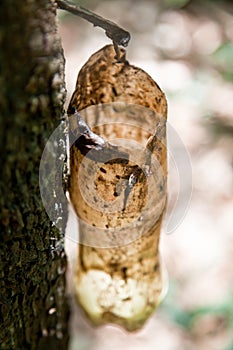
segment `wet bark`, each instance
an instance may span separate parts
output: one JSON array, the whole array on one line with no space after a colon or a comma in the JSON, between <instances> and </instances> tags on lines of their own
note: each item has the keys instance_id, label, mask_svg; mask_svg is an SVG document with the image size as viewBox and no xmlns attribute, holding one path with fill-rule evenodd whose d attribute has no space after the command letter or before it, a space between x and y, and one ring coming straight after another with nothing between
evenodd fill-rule
<instances>
[{"instance_id":1,"label":"wet bark","mask_svg":"<svg viewBox=\"0 0 233 350\"><path fill-rule=\"evenodd\" d=\"M67 215L66 204L62 202L63 219L60 231L52 225L43 207L39 189L39 169L40 159L47 139L58 124L62 115L65 92L63 75L64 67L64 60L60 42L56 30L56 6L54 1L44 0L3 0L1 4L0 19L0 125L1 162L0 201L1 210L0 229L0 339L1 349L66 349L68 341L67 323L68 309L65 294L65 281L66 259L64 251L63 238Z\"/></svg>"}]
</instances>

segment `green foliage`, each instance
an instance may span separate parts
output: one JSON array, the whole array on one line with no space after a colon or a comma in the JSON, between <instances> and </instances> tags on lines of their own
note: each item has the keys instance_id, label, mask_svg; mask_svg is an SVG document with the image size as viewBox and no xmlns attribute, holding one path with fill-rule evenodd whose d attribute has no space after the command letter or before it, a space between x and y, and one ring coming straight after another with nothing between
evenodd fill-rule
<instances>
[{"instance_id":1,"label":"green foliage","mask_svg":"<svg viewBox=\"0 0 233 350\"><path fill-rule=\"evenodd\" d=\"M227 347L225 350L233 350L233 340Z\"/></svg>"},{"instance_id":2,"label":"green foliage","mask_svg":"<svg viewBox=\"0 0 233 350\"><path fill-rule=\"evenodd\" d=\"M170 6L168 7L180 8L186 5L191 1L189 0L164 0L165 5Z\"/></svg>"},{"instance_id":3,"label":"green foliage","mask_svg":"<svg viewBox=\"0 0 233 350\"><path fill-rule=\"evenodd\" d=\"M221 303L216 305L211 305L202 306L187 310L180 305L173 302L178 299L176 295L176 291L178 288L174 283L170 286L168 294L165 300L160 307L160 309L164 315L165 315L174 323L180 326L186 330L186 331L190 331L195 323L200 319L206 316L220 317L225 318L228 329L233 330L233 295ZM231 346L228 350L233 350L233 342Z\"/></svg>"},{"instance_id":4,"label":"green foliage","mask_svg":"<svg viewBox=\"0 0 233 350\"><path fill-rule=\"evenodd\" d=\"M212 54L212 58L214 62L219 68L221 72L224 79L231 81L233 81L233 43L229 42L226 42L219 46L219 48Z\"/></svg>"}]
</instances>

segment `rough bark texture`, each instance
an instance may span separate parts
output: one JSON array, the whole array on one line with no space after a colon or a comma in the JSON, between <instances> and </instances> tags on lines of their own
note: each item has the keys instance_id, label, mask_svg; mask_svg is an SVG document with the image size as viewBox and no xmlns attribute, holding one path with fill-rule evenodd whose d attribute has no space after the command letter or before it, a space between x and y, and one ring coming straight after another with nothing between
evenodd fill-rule
<instances>
[{"instance_id":1,"label":"rough bark texture","mask_svg":"<svg viewBox=\"0 0 233 350\"><path fill-rule=\"evenodd\" d=\"M1 169L0 196L1 215L0 226L0 272L1 276L0 287L0 344L1 349L66 349L68 340L67 326L68 310L65 295L65 278L66 260L63 243L63 236L66 219L66 206L62 203L63 223L61 231L52 225L43 207L39 190L39 168L40 160L45 143L49 136L57 125L62 114L65 95L63 74L64 64L63 54L56 30L56 7L54 1L44 0L3 0L1 4L0 19L0 114Z\"/></svg>"},{"instance_id":2,"label":"rough bark texture","mask_svg":"<svg viewBox=\"0 0 233 350\"><path fill-rule=\"evenodd\" d=\"M167 106L166 97L158 86L147 73L125 61L117 63L114 58L115 54L113 46L109 45L92 55L79 74L75 91L70 102L69 111L88 109L80 112L84 120L95 133L103 139L99 141L84 125L77 121L78 128L76 128L74 116L70 116L71 131L78 130L79 137L71 148L70 198L79 217L80 241L75 283L77 298L84 310L95 325L111 322L116 323L131 331L140 328L155 309L161 299L164 285L161 270L158 247L163 214L166 202L166 173L167 169L166 156L166 128ZM119 145L114 139L125 140Z\"/></svg>"}]
</instances>

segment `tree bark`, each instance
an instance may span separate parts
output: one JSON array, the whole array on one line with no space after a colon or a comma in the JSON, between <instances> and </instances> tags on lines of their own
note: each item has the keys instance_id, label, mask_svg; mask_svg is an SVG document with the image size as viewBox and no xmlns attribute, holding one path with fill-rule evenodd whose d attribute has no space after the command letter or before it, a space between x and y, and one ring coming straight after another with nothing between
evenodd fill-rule
<instances>
[{"instance_id":1,"label":"tree bark","mask_svg":"<svg viewBox=\"0 0 233 350\"><path fill-rule=\"evenodd\" d=\"M58 124L63 112L63 105L65 97L64 78L64 58L56 27L56 6L54 0L2 0L0 16L0 123L1 161L0 202L1 209L0 228L0 295L0 339L1 349L67 349L68 339L67 323L68 317L68 309L65 293L65 279L66 261L63 240L67 216L66 202L60 205L63 212L61 231L52 225L43 207L39 189L39 170L40 160L46 141Z\"/></svg>"}]
</instances>

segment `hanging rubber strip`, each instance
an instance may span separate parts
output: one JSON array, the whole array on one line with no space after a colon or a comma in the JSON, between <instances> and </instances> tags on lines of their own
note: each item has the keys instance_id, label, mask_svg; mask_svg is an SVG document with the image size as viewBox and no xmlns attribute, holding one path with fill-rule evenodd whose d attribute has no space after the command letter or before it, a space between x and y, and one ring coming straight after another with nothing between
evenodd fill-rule
<instances>
[{"instance_id":1,"label":"hanging rubber strip","mask_svg":"<svg viewBox=\"0 0 233 350\"><path fill-rule=\"evenodd\" d=\"M159 251L159 243L162 220L166 205L167 189L167 163L166 134L167 102L164 94L154 80L143 70L129 64L125 57L125 49L120 49L122 60L116 62L114 46L108 45L92 55L82 68L78 76L76 88L71 99L68 110L70 126L70 140L71 144L69 193L71 201L79 221L79 246L77 264L74 279L74 287L77 300L93 324L115 323L130 331L138 330L153 312L161 300L165 286Z\"/></svg>"}]
</instances>

